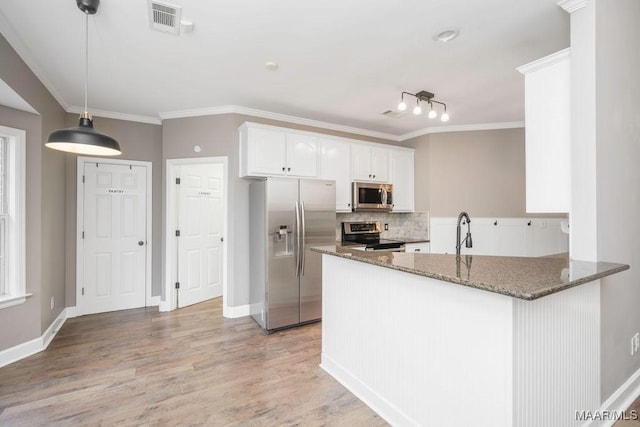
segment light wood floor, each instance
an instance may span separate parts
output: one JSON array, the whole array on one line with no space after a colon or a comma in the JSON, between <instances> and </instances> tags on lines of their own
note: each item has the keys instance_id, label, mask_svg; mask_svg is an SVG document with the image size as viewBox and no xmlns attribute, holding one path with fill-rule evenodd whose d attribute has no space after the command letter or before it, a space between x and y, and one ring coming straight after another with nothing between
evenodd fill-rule
<instances>
[{"instance_id":1,"label":"light wood floor","mask_svg":"<svg viewBox=\"0 0 640 427\"><path fill-rule=\"evenodd\" d=\"M67 320L47 350L0 369L0 425L38 426L43 425L164 425L259 426L284 425L317 426L325 425L364 426L387 425L384 421L320 368L321 326L316 324L267 335L249 318L224 320L219 299L168 313L160 313L155 309L139 309L87 316Z\"/></svg>"}]
</instances>

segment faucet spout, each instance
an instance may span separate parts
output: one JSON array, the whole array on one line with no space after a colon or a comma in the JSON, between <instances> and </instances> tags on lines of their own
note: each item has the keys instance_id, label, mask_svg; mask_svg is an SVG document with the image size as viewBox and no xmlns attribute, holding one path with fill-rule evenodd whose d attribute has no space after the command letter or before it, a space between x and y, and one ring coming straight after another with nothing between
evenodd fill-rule
<instances>
[{"instance_id":1,"label":"faucet spout","mask_svg":"<svg viewBox=\"0 0 640 427\"><path fill-rule=\"evenodd\" d=\"M460 255L461 248L464 241L465 243L465 247L472 248L472 239L470 229L470 224L471 220L467 212L464 211L459 214L457 222L456 235L457 233L456 242L456 254ZM464 217L468 227L465 239L461 240L461 223Z\"/></svg>"}]
</instances>

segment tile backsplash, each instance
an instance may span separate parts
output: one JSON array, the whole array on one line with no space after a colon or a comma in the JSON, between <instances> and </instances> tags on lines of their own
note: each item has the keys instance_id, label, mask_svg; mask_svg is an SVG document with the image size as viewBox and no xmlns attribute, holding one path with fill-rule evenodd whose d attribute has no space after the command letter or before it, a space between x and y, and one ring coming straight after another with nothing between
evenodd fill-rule
<instances>
[{"instance_id":1,"label":"tile backsplash","mask_svg":"<svg viewBox=\"0 0 640 427\"><path fill-rule=\"evenodd\" d=\"M336 213L336 240L341 241L341 223L351 221L380 221L382 230L381 237L390 239L397 238L429 239L429 212L399 213L393 213L363 212L361 213ZM389 230L384 232L384 224L389 224Z\"/></svg>"}]
</instances>

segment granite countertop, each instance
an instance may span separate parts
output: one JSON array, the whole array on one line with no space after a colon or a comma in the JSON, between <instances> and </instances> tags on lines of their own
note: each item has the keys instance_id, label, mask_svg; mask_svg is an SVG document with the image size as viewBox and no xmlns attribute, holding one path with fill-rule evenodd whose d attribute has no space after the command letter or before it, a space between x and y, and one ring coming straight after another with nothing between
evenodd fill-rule
<instances>
[{"instance_id":1,"label":"granite countertop","mask_svg":"<svg viewBox=\"0 0 640 427\"><path fill-rule=\"evenodd\" d=\"M313 251L376 265L418 275L527 300L534 300L582 284L629 269L629 265L604 262L591 262L570 260L567 254L560 254L553 257L509 257L493 256L414 253L377 251L373 252L359 251L347 246L336 245L312 247Z\"/></svg>"}]
</instances>

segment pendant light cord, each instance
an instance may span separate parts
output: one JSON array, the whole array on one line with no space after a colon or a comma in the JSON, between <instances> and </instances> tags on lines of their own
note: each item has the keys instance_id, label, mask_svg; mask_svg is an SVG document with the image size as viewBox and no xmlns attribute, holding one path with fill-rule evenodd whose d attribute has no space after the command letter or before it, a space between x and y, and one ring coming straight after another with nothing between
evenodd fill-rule
<instances>
[{"instance_id":1,"label":"pendant light cord","mask_svg":"<svg viewBox=\"0 0 640 427\"><path fill-rule=\"evenodd\" d=\"M88 114L88 66L88 62L89 64L88 57L89 53L88 42L89 44L88 37L88 33L89 13L85 12L86 17L85 24L85 85L84 108L84 112Z\"/></svg>"}]
</instances>

